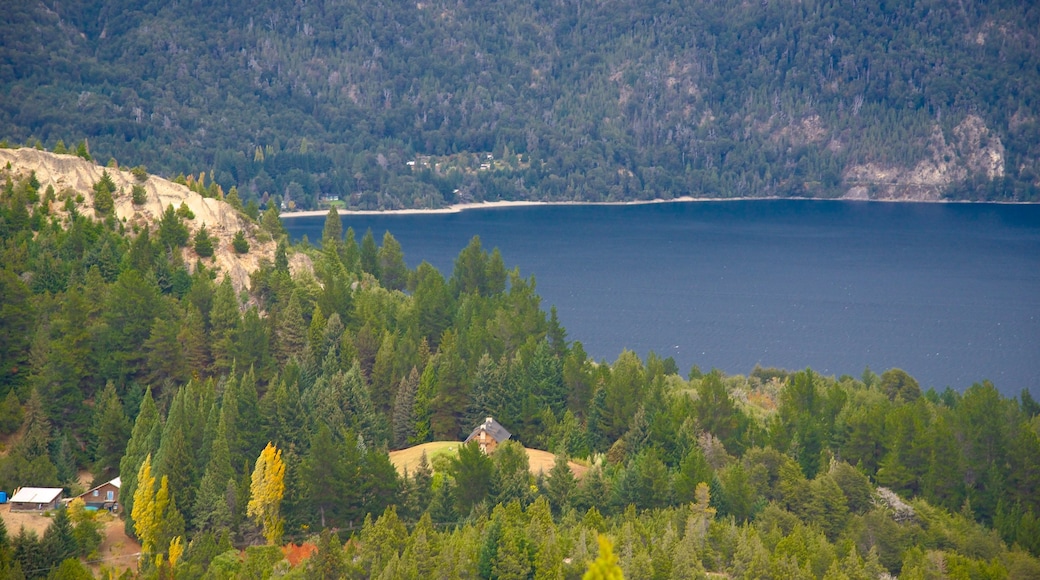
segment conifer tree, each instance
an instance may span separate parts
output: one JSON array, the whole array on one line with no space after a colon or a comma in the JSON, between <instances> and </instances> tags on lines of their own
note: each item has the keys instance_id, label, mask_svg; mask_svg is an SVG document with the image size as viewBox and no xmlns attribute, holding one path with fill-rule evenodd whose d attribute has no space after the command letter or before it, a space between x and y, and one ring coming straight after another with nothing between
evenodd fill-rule
<instances>
[{"instance_id":1,"label":"conifer tree","mask_svg":"<svg viewBox=\"0 0 1040 580\"><path fill-rule=\"evenodd\" d=\"M396 381L394 370L396 347L396 335L388 330L383 333L380 346L377 352L369 380L372 403L375 411L384 414L388 414L391 408L393 392Z\"/></svg>"},{"instance_id":2,"label":"conifer tree","mask_svg":"<svg viewBox=\"0 0 1040 580\"><path fill-rule=\"evenodd\" d=\"M94 195L94 207L98 214L102 216L108 215L114 211L114 202L112 194L115 192L115 185L107 171L103 170L100 180L93 185Z\"/></svg>"},{"instance_id":3,"label":"conifer tree","mask_svg":"<svg viewBox=\"0 0 1040 580\"><path fill-rule=\"evenodd\" d=\"M127 442L131 435L131 425L126 416L113 383L109 381L95 404L95 416L93 428L94 446L93 451L95 480L102 480L106 481L118 474L119 463L125 452Z\"/></svg>"},{"instance_id":4,"label":"conifer tree","mask_svg":"<svg viewBox=\"0 0 1040 580\"><path fill-rule=\"evenodd\" d=\"M206 258L212 257L214 253L214 246L212 237L210 236L205 224L203 224L196 233L193 240L194 250L199 257Z\"/></svg>"},{"instance_id":5,"label":"conifer tree","mask_svg":"<svg viewBox=\"0 0 1040 580\"><path fill-rule=\"evenodd\" d=\"M230 372L234 359L234 346L237 333L241 323L241 317L238 302L230 279L226 275L214 294L210 314L210 344L214 369L218 374Z\"/></svg>"},{"instance_id":6,"label":"conifer tree","mask_svg":"<svg viewBox=\"0 0 1040 580\"><path fill-rule=\"evenodd\" d=\"M276 357L280 365L284 365L293 357L301 359L307 343L307 326L303 316L299 293L294 291L291 295L287 305L278 318L276 334L278 339Z\"/></svg>"},{"instance_id":7,"label":"conifer tree","mask_svg":"<svg viewBox=\"0 0 1040 580\"><path fill-rule=\"evenodd\" d=\"M177 491L187 509L194 505L194 494L196 490L195 461L190 439L187 404L187 392L190 387L182 387L174 397L164 427L159 448L155 456L155 471L169 481L170 488Z\"/></svg>"},{"instance_id":8,"label":"conifer tree","mask_svg":"<svg viewBox=\"0 0 1040 580\"><path fill-rule=\"evenodd\" d=\"M401 379L395 399L392 419L393 441L393 448L402 448L406 446L413 433L414 423L414 407L419 381L418 370L414 366L408 376Z\"/></svg>"},{"instance_id":9,"label":"conifer tree","mask_svg":"<svg viewBox=\"0 0 1040 580\"><path fill-rule=\"evenodd\" d=\"M212 443L209 459L196 496L193 524L199 531L225 529L232 524L232 516L226 493L228 482L234 482L234 472L231 463L227 439L226 423L221 419Z\"/></svg>"},{"instance_id":10,"label":"conifer tree","mask_svg":"<svg viewBox=\"0 0 1040 580\"><path fill-rule=\"evenodd\" d=\"M565 455L556 455L553 465L545 482L546 495L554 512L560 515L570 506L571 496L575 492L576 480Z\"/></svg>"},{"instance_id":11,"label":"conifer tree","mask_svg":"<svg viewBox=\"0 0 1040 580\"><path fill-rule=\"evenodd\" d=\"M383 237L382 244L378 253L379 270L381 275L380 280L383 286L390 290L404 290L407 284L408 270L400 243L392 236L390 232L386 231Z\"/></svg>"},{"instance_id":12,"label":"conifer tree","mask_svg":"<svg viewBox=\"0 0 1040 580\"><path fill-rule=\"evenodd\" d=\"M342 249L343 239L342 219L337 210L334 206L329 208L325 219L321 241L323 249L331 249L338 254Z\"/></svg>"},{"instance_id":13,"label":"conifer tree","mask_svg":"<svg viewBox=\"0 0 1040 580\"><path fill-rule=\"evenodd\" d=\"M58 510L50 524L45 531L41 541L45 558L55 565L67 559L76 557L79 551L72 524L67 509L62 508Z\"/></svg>"},{"instance_id":14,"label":"conifer tree","mask_svg":"<svg viewBox=\"0 0 1040 580\"><path fill-rule=\"evenodd\" d=\"M241 255L248 253L250 249L250 245L245 236L243 230L238 230L234 235L232 239L232 247L236 253Z\"/></svg>"},{"instance_id":15,"label":"conifer tree","mask_svg":"<svg viewBox=\"0 0 1040 580\"><path fill-rule=\"evenodd\" d=\"M371 228L369 228L363 236L360 248L360 259L361 267L363 271L373 275L375 278L379 279L381 275L379 266L378 251Z\"/></svg>"}]
</instances>

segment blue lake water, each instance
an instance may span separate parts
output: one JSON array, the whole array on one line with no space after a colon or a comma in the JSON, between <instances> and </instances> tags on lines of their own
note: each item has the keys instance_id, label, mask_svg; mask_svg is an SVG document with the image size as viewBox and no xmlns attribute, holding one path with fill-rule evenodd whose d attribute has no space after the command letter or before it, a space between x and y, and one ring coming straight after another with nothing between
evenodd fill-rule
<instances>
[{"instance_id":1,"label":"blue lake water","mask_svg":"<svg viewBox=\"0 0 1040 580\"><path fill-rule=\"evenodd\" d=\"M977 204L924 204L810 201L729 201L618 206L541 206L477 210L446 214L344 216L344 228L353 226L359 238L371 227L378 242L388 229L401 244L410 267L425 259L449 277L456 254L477 234L487 250L498 246L508 267L519 266L522 276L534 275L545 311L554 304L571 340L579 340L594 359L613 361L623 349L674 357L684 374L692 365L746 375L756 364L793 369L811 368L826 375L861 374L867 366L879 373L887 368L902 367L926 387L962 389L989 378L1006 395L1016 396L1023 388L1040 395L1040 206ZM320 240L324 217L283 219L293 239Z\"/></svg>"}]
</instances>

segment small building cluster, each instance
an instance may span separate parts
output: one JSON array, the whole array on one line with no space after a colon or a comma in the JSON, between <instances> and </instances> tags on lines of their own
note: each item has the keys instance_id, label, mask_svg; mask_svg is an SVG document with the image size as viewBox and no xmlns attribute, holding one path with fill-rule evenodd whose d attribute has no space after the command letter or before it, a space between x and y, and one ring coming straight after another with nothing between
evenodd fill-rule
<instances>
[{"instance_id":1,"label":"small building cluster","mask_svg":"<svg viewBox=\"0 0 1040 580\"><path fill-rule=\"evenodd\" d=\"M24 487L17 489L10 499L11 511L18 512L41 512L56 509L78 498L82 500L86 507L94 509L104 509L117 512L119 504L119 490L121 486L121 479L118 477L99 485L73 498L64 498L64 488Z\"/></svg>"}]
</instances>

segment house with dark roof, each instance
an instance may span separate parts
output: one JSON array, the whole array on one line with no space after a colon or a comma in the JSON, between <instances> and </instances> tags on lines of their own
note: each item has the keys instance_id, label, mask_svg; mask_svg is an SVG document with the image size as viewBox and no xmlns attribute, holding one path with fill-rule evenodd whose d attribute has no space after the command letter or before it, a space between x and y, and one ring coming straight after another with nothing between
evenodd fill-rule
<instances>
[{"instance_id":1,"label":"house with dark roof","mask_svg":"<svg viewBox=\"0 0 1040 580\"><path fill-rule=\"evenodd\" d=\"M491 417L487 417L484 422L475 428L467 438L464 443L468 443L474 440L478 441L481 449L485 454L489 454L493 453L497 446L510 438L511 434L500 424Z\"/></svg>"},{"instance_id":2,"label":"house with dark roof","mask_svg":"<svg viewBox=\"0 0 1040 580\"><path fill-rule=\"evenodd\" d=\"M121 479L117 477L85 492L76 497L83 500L84 504L88 507L113 511L117 509L119 500L119 492L121 485Z\"/></svg>"}]
</instances>

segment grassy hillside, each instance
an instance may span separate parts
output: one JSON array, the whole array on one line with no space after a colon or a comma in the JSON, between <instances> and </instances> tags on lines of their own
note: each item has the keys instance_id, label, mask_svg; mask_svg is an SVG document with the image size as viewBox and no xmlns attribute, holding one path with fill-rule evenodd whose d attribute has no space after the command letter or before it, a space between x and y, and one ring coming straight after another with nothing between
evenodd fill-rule
<instances>
[{"instance_id":1,"label":"grassy hillside","mask_svg":"<svg viewBox=\"0 0 1040 580\"><path fill-rule=\"evenodd\" d=\"M422 455L426 454L428 462L433 466L437 465L439 457L449 458L457 455L458 449L462 442L456 441L437 441L389 452L390 460L399 473L414 473L420 464ZM540 473L548 474L555 461L555 456L549 452L525 447L528 457L531 473L536 475ZM589 467L570 461L569 466L576 477L582 477Z\"/></svg>"}]
</instances>

